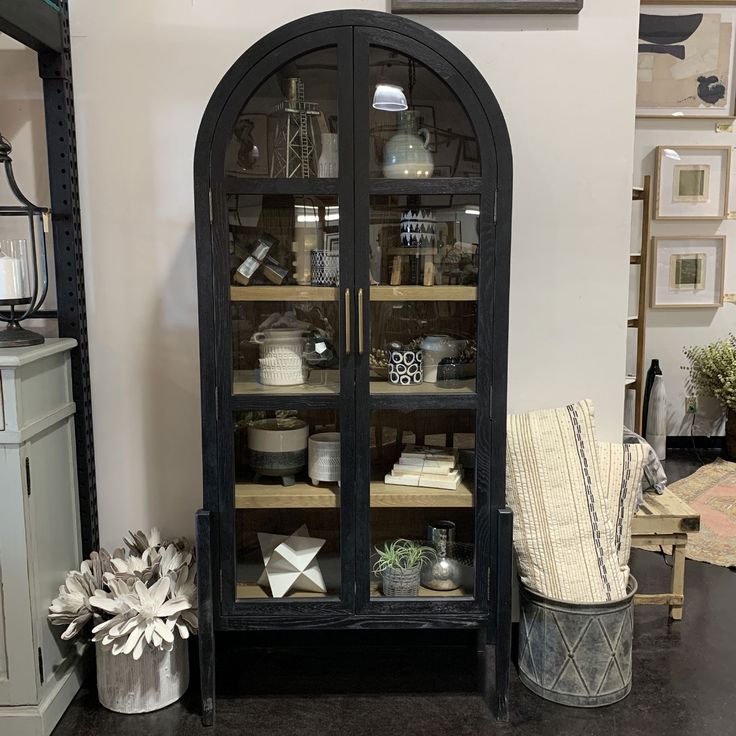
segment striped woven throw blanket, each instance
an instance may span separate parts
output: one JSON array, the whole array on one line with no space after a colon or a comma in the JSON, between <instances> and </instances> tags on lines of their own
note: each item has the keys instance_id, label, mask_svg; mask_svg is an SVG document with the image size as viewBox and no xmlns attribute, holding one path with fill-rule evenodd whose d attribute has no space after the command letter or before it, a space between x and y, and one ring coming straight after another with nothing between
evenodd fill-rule
<instances>
[{"instance_id":1,"label":"striped woven throw blanket","mask_svg":"<svg viewBox=\"0 0 736 736\"><path fill-rule=\"evenodd\" d=\"M591 603L618 600L626 595L631 518L635 509L637 484L641 482L642 453L635 445L601 446L596 442L592 402L586 400L566 407L509 416L507 440L507 500L514 513L514 545L521 579L526 586L548 597L571 602Z\"/></svg>"}]
</instances>

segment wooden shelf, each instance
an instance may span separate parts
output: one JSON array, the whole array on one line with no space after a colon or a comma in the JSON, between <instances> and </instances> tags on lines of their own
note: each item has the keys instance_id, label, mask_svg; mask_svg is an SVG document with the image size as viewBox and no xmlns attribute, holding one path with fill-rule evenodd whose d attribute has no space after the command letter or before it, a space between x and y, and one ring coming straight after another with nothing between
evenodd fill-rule
<instances>
[{"instance_id":1,"label":"wooden shelf","mask_svg":"<svg viewBox=\"0 0 736 736\"><path fill-rule=\"evenodd\" d=\"M230 301L321 301L336 301L338 297L338 288L334 287L303 286L295 285L277 286L259 285L251 286L230 286Z\"/></svg>"},{"instance_id":2,"label":"wooden shelf","mask_svg":"<svg viewBox=\"0 0 736 736\"><path fill-rule=\"evenodd\" d=\"M419 591L419 598L454 597L472 597L473 593L471 589L462 586L454 590L446 591L441 591L433 590L420 586ZM379 581L374 577L371 578L370 591L371 598L376 598L390 600L392 599L381 594Z\"/></svg>"},{"instance_id":3,"label":"wooden shelf","mask_svg":"<svg viewBox=\"0 0 736 736\"><path fill-rule=\"evenodd\" d=\"M302 508L338 508L340 504L340 490L336 484L322 484L315 486L306 481L299 481L292 486L286 487L274 481L270 484L260 483L240 483L235 485L235 508L242 509ZM394 508L419 507L424 508L471 508L473 504L473 494L469 482L465 481L455 490L420 488L386 484L382 481L373 481L371 485L371 507Z\"/></svg>"},{"instance_id":4,"label":"wooden shelf","mask_svg":"<svg viewBox=\"0 0 736 736\"><path fill-rule=\"evenodd\" d=\"M256 380L256 371L251 369L246 371L233 371L233 395L249 395L268 396L283 395L287 396L322 395L336 395L340 393L339 382L339 370L312 370L306 383L297 385L285 386L279 386L263 385Z\"/></svg>"},{"instance_id":5,"label":"wooden shelf","mask_svg":"<svg viewBox=\"0 0 736 736\"><path fill-rule=\"evenodd\" d=\"M256 599L279 600L307 599L338 600L340 593L340 559L336 554L318 554L318 559L327 591L327 593L298 591L291 591L281 599L273 599L267 586L263 587L257 584L263 569L263 563L259 560L251 560L247 562L238 564L236 594L238 599ZM418 598L472 597L472 569L467 567L467 573L460 588L450 591L435 591L420 586ZM379 580L375 575L371 575L370 588L370 597L381 599L386 598L381 594Z\"/></svg>"},{"instance_id":6,"label":"wooden shelf","mask_svg":"<svg viewBox=\"0 0 736 736\"><path fill-rule=\"evenodd\" d=\"M339 291L338 287L324 287L289 285L284 286L256 285L252 286L230 286L230 301L293 301L297 302L312 301L338 301ZM473 286L394 286L381 285L370 287L370 301L475 301L477 297L477 288Z\"/></svg>"},{"instance_id":7,"label":"wooden shelf","mask_svg":"<svg viewBox=\"0 0 736 736\"><path fill-rule=\"evenodd\" d=\"M477 297L477 287L471 286L451 286L447 285L439 286L393 286L379 285L370 287L370 301L475 301Z\"/></svg>"},{"instance_id":8,"label":"wooden shelf","mask_svg":"<svg viewBox=\"0 0 736 736\"><path fill-rule=\"evenodd\" d=\"M637 377L632 375L629 375L625 376L625 386L629 388L633 388L637 382Z\"/></svg>"},{"instance_id":9,"label":"wooden shelf","mask_svg":"<svg viewBox=\"0 0 736 736\"><path fill-rule=\"evenodd\" d=\"M425 383L406 385L399 385L390 383L384 380L372 380L369 385L371 395L411 396L430 395L450 396L453 395L475 395L475 378L467 379L462 381L460 386L449 388L444 388L434 383Z\"/></svg>"}]
</instances>

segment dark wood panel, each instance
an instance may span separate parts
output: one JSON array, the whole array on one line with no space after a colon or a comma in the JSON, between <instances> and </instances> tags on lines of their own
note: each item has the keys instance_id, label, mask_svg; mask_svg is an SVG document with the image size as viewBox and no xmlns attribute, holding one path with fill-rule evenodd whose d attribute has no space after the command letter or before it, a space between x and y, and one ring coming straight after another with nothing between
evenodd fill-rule
<instances>
[{"instance_id":1,"label":"dark wood panel","mask_svg":"<svg viewBox=\"0 0 736 736\"><path fill-rule=\"evenodd\" d=\"M50 50L59 53L63 51L62 34L62 21L60 11L43 0L0 0L0 31L14 38L21 43L37 51Z\"/></svg>"},{"instance_id":2,"label":"dark wood panel","mask_svg":"<svg viewBox=\"0 0 736 736\"><path fill-rule=\"evenodd\" d=\"M339 180L324 178L263 178L226 176L224 182L224 189L227 194L278 194L311 195L315 196L336 195L339 191Z\"/></svg>"},{"instance_id":3,"label":"dark wood panel","mask_svg":"<svg viewBox=\"0 0 736 736\"><path fill-rule=\"evenodd\" d=\"M375 195L429 195L478 194L483 191L484 181L481 177L453 178L438 177L429 179L371 179L369 183L369 193Z\"/></svg>"},{"instance_id":4,"label":"dark wood panel","mask_svg":"<svg viewBox=\"0 0 736 736\"><path fill-rule=\"evenodd\" d=\"M537 14L560 13L572 14L579 13L583 6L583 0L430 0L391 0L391 12L402 14L503 14L516 13Z\"/></svg>"}]
</instances>

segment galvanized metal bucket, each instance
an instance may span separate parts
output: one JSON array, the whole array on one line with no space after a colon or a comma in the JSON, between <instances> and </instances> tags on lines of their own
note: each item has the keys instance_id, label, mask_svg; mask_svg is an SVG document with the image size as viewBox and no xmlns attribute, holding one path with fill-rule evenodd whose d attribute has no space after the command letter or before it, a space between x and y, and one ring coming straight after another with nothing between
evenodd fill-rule
<instances>
[{"instance_id":1,"label":"galvanized metal bucket","mask_svg":"<svg viewBox=\"0 0 736 736\"><path fill-rule=\"evenodd\" d=\"M600 707L622 700L631 690L632 672L633 600L637 587L636 580L630 575L625 598L615 602L595 604L568 603L550 599L520 585L519 676L528 688L545 699L561 704L580 707Z\"/></svg>"}]
</instances>

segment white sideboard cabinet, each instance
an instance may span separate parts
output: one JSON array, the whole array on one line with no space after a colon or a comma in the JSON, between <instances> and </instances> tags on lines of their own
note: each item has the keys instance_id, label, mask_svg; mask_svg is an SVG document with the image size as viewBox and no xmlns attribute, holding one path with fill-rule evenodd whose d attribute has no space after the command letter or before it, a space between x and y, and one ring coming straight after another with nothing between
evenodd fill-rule
<instances>
[{"instance_id":1,"label":"white sideboard cabinet","mask_svg":"<svg viewBox=\"0 0 736 736\"><path fill-rule=\"evenodd\" d=\"M28 348L0 349L0 736L48 736L81 685L81 652L77 644L60 640L61 628L49 626L46 618L48 607L64 580L66 571L79 568L81 553L75 450L74 421L75 406L72 398L70 352L77 344L72 339L48 339L44 344Z\"/></svg>"}]
</instances>

